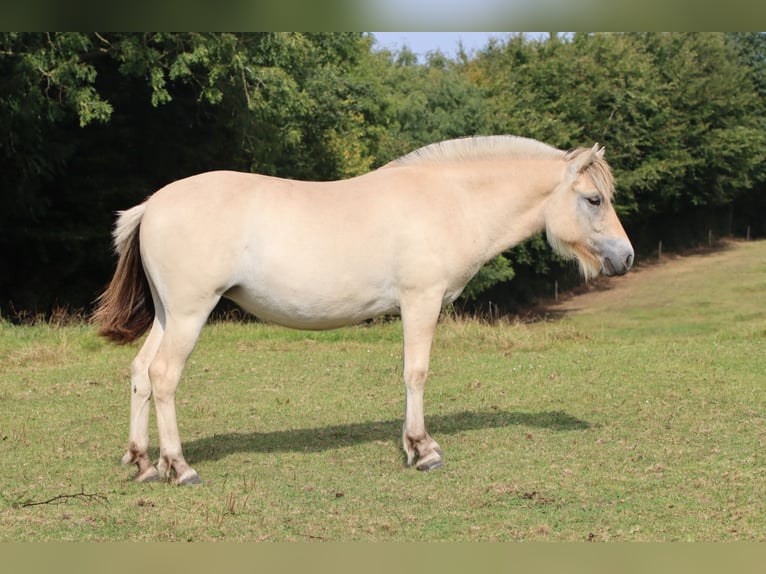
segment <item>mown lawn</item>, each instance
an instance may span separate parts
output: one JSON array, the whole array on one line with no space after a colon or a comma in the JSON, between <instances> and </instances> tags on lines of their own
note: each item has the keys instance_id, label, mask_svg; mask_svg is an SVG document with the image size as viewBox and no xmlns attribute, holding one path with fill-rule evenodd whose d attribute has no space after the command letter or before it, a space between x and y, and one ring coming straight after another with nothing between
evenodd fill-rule
<instances>
[{"instance_id":1,"label":"mown lawn","mask_svg":"<svg viewBox=\"0 0 766 574\"><path fill-rule=\"evenodd\" d=\"M560 540L583 541L766 540L766 410L764 406L766 356L766 242L736 243L714 254L687 257L644 269L558 307L564 317L531 323L444 319L437 332L426 399L426 422L445 451L446 466L428 474L404 468L399 442L403 412L400 324L395 320L323 333L308 333L255 324L219 323L207 326L187 369L178 397L179 422L186 455L205 481L201 488L132 483L133 469L119 466L127 435L129 364L137 347L117 348L99 340L89 326L15 326L0 322L0 541L73 540L392 540Z\"/></svg>"}]
</instances>

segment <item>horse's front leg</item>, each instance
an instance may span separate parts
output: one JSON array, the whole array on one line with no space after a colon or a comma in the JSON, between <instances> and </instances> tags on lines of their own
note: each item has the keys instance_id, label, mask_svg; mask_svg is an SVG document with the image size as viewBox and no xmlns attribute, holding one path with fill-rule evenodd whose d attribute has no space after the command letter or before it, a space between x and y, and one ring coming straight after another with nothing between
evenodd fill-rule
<instances>
[{"instance_id":1,"label":"horse's front leg","mask_svg":"<svg viewBox=\"0 0 766 574\"><path fill-rule=\"evenodd\" d=\"M155 319L152 329L141 349L133 361L131 367L131 386L130 390L131 402L128 446L128 450L121 460L123 464L135 464L138 470L134 480L141 482L152 482L160 479L159 473L149 457L149 430L150 402L152 391L148 372L149 366L155 355L163 334L163 330L159 321Z\"/></svg>"},{"instance_id":2,"label":"horse's front leg","mask_svg":"<svg viewBox=\"0 0 766 574\"><path fill-rule=\"evenodd\" d=\"M442 451L437 443L427 432L424 419L424 392L428 374L430 353L433 336L441 307L441 299L421 297L402 305L402 317L404 336L404 380L406 392L406 401L402 443L407 457L407 466L416 465L417 470L429 470L443 466Z\"/></svg>"}]
</instances>

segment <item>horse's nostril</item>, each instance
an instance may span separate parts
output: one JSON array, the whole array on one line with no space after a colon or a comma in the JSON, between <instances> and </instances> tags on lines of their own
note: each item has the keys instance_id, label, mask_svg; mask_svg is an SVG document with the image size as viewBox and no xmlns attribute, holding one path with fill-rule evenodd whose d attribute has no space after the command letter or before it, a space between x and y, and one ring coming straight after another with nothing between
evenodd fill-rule
<instances>
[{"instance_id":1,"label":"horse's nostril","mask_svg":"<svg viewBox=\"0 0 766 574\"><path fill-rule=\"evenodd\" d=\"M632 266L634 258L634 254L630 252L627 256L625 261L626 269L630 269Z\"/></svg>"}]
</instances>

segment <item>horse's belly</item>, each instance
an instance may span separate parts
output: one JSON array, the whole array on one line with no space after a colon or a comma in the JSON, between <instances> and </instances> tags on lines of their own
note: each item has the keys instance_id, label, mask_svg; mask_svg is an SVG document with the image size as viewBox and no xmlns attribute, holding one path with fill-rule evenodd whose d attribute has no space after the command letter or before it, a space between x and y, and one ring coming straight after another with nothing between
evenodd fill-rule
<instances>
[{"instance_id":1,"label":"horse's belly","mask_svg":"<svg viewBox=\"0 0 766 574\"><path fill-rule=\"evenodd\" d=\"M223 295L263 321L298 329L317 330L331 329L354 324L386 313L398 313L399 309L397 300L389 293L372 289L361 289L355 292L340 290L334 293L327 293L319 289L312 290L310 283L299 287L275 287L263 290L251 285L238 285Z\"/></svg>"}]
</instances>

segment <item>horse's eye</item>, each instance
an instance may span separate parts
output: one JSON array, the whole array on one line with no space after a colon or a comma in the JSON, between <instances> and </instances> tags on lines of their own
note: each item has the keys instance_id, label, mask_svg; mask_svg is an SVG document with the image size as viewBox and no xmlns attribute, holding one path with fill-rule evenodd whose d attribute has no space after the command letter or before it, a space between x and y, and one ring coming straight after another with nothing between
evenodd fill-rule
<instances>
[{"instance_id":1,"label":"horse's eye","mask_svg":"<svg viewBox=\"0 0 766 574\"><path fill-rule=\"evenodd\" d=\"M596 196L587 197L586 199L590 205L591 205L596 207L601 205L602 201L602 199L600 195L596 195Z\"/></svg>"}]
</instances>

